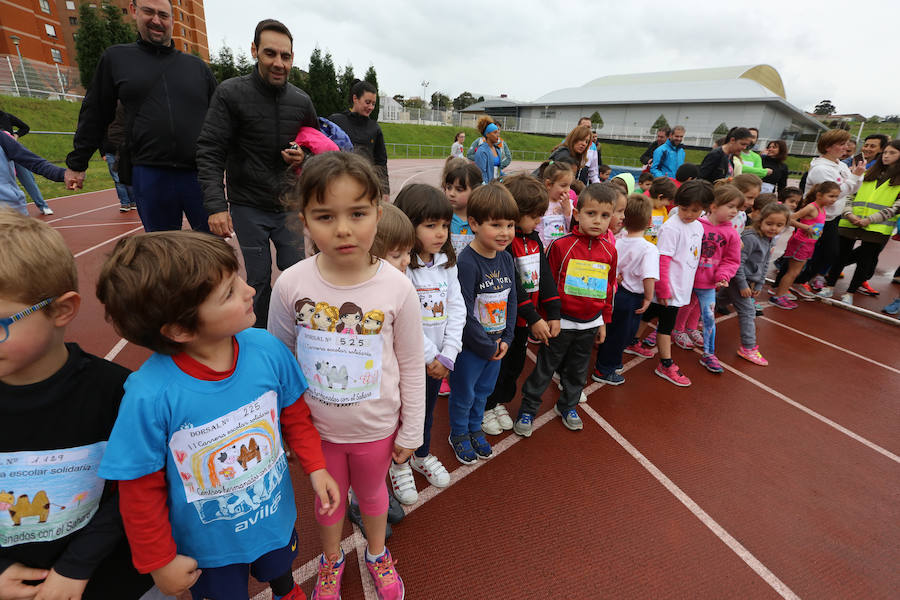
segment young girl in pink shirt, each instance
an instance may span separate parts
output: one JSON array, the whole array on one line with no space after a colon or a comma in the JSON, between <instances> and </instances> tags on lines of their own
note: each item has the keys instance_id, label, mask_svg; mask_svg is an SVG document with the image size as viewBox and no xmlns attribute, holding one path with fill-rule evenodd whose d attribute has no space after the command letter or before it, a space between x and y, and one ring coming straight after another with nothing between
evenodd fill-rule
<instances>
[{"instance_id":1,"label":"young girl in pink shirt","mask_svg":"<svg viewBox=\"0 0 900 600\"><path fill-rule=\"evenodd\" d=\"M391 460L403 464L423 441L424 402L423 337L419 301L414 286L404 274L370 253L381 214L379 181L371 167L359 156L347 153L327 153L307 159L300 179L287 196L290 209L296 212L320 252L285 270L274 285L270 307L269 330L293 350L310 386L304 395L314 424L320 433L327 467L341 489L340 506L331 516L316 513L323 548L313 597L322 600L339 598L344 556L340 546L348 489L352 486L359 503L368 543L364 556L380 600L403 598L404 585L384 544L389 495L384 483ZM308 297L321 312L362 314L359 333L343 333L331 319L312 319L312 325L304 328L297 321L294 303Z\"/></svg>"}]
</instances>

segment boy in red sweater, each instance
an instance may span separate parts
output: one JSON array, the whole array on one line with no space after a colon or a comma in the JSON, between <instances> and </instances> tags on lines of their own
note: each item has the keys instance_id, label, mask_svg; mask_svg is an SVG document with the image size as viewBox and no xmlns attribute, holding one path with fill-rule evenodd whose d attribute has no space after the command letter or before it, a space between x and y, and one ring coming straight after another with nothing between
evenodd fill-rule
<instances>
[{"instance_id":1,"label":"boy in red sweater","mask_svg":"<svg viewBox=\"0 0 900 600\"><path fill-rule=\"evenodd\" d=\"M558 336L550 339L548 344L540 349L535 367L522 387L523 401L513 430L518 434L528 438L532 432L534 419L541 402L541 396L549 384L554 372L558 372L563 388L554 410L560 416L565 427L574 431L582 429L583 423L576 410L586 378L595 337L602 343L605 337L605 323L611 319L613 294L615 289L617 255L614 243L606 236L618 194L614 188L600 184L591 184L580 194L573 216L577 224L569 234L554 241L548 251L549 266L561 298L561 329Z\"/></svg>"}]
</instances>

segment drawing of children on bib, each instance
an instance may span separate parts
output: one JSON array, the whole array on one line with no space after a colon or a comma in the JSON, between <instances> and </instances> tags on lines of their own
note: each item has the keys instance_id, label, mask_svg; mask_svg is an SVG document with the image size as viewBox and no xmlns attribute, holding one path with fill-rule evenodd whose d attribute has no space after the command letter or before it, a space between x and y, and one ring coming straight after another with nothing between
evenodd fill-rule
<instances>
[{"instance_id":1,"label":"drawing of children on bib","mask_svg":"<svg viewBox=\"0 0 900 600\"><path fill-rule=\"evenodd\" d=\"M380 333L382 327L384 322L385 316L383 312L379 310L371 310L365 314L362 326L362 333L365 335L374 335Z\"/></svg>"},{"instance_id":2,"label":"drawing of children on bib","mask_svg":"<svg viewBox=\"0 0 900 600\"><path fill-rule=\"evenodd\" d=\"M335 331L336 326L339 319L339 312L337 308L328 304L327 302L320 302L315 305L315 310L311 320L311 328L320 331Z\"/></svg>"},{"instance_id":3,"label":"drawing of children on bib","mask_svg":"<svg viewBox=\"0 0 900 600\"><path fill-rule=\"evenodd\" d=\"M358 334L362 333L362 329L361 325L364 317L362 309L353 302L346 302L340 307L339 314L339 320L336 331L345 334Z\"/></svg>"},{"instance_id":4,"label":"drawing of children on bib","mask_svg":"<svg viewBox=\"0 0 900 600\"><path fill-rule=\"evenodd\" d=\"M294 307L295 315L295 323L305 327L311 327L311 320L315 310L315 303L309 298L302 298L296 302Z\"/></svg>"}]
</instances>

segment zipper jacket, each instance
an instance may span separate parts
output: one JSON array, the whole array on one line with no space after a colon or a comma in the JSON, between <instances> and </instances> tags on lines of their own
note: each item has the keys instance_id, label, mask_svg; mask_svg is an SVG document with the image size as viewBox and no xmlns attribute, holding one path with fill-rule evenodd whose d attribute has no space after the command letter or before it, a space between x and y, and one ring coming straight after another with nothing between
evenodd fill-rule
<instances>
[{"instance_id":1,"label":"zipper jacket","mask_svg":"<svg viewBox=\"0 0 900 600\"><path fill-rule=\"evenodd\" d=\"M571 233L554 241L548 249L548 259L550 268L556 282L561 301L561 317L569 321L587 323L602 315L604 323L608 323L612 316L613 297L615 290L617 254L614 243L604 236L593 238L582 233L576 224Z\"/></svg>"}]
</instances>

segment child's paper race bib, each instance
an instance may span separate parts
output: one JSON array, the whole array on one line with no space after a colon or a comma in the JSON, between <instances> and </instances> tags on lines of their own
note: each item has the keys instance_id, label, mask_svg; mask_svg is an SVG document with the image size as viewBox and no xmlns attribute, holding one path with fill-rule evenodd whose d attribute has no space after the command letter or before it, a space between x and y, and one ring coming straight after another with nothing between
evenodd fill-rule
<instances>
[{"instance_id":1,"label":"child's paper race bib","mask_svg":"<svg viewBox=\"0 0 900 600\"><path fill-rule=\"evenodd\" d=\"M650 225L644 234L655 239L658 237L660 227L664 224L665 217L661 215L652 215Z\"/></svg>"},{"instance_id":2,"label":"child's paper race bib","mask_svg":"<svg viewBox=\"0 0 900 600\"><path fill-rule=\"evenodd\" d=\"M348 405L379 398L383 348L382 335L351 335L328 331L316 330L297 326L296 331L296 357L309 386L305 393L311 398L325 404L338 405Z\"/></svg>"},{"instance_id":3,"label":"child's paper race bib","mask_svg":"<svg viewBox=\"0 0 900 600\"><path fill-rule=\"evenodd\" d=\"M424 327L433 326L447 320L447 285L444 281L439 285L424 287L417 287L416 289L419 299L422 318Z\"/></svg>"},{"instance_id":4,"label":"child's paper race bib","mask_svg":"<svg viewBox=\"0 0 900 600\"><path fill-rule=\"evenodd\" d=\"M575 259L568 261L565 278L564 291L570 295L603 299L607 298L608 278L610 265L604 263Z\"/></svg>"},{"instance_id":5,"label":"child's paper race bib","mask_svg":"<svg viewBox=\"0 0 900 600\"><path fill-rule=\"evenodd\" d=\"M451 244L457 256L474 238L474 234L466 233L460 233L458 234L450 233Z\"/></svg>"},{"instance_id":6,"label":"child's paper race bib","mask_svg":"<svg viewBox=\"0 0 900 600\"><path fill-rule=\"evenodd\" d=\"M808 233L808 237L813 240L819 240L823 232L824 223L814 223L811 225L811 229Z\"/></svg>"},{"instance_id":7,"label":"child's paper race bib","mask_svg":"<svg viewBox=\"0 0 900 600\"><path fill-rule=\"evenodd\" d=\"M567 232L566 227L567 220L565 215L554 214L552 215L545 215L541 220L544 239L551 241L561 237L565 236Z\"/></svg>"},{"instance_id":8,"label":"child's paper race bib","mask_svg":"<svg viewBox=\"0 0 900 600\"><path fill-rule=\"evenodd\" d=\"M107 442L99 442L94 444L59 450L0 453L0 547L9 547L25 543L54 541L83 528L95 514L99 506L105 482L97 473Z\"/></svg>"},{"instance_id":9,"label":"child's paper race bib","mask_svg":"<svg viewBox=\"0 0 900 600\"><path fill-rule=\"evenodd\" d=\"M279 465L283 453L278 419L279 409L276 391L268 391L257 399L208 423L180 429L172 435L169 444L184 489L187 503L216 499L218 505L233 508L222 513L241 514L240 507L246 503L251 509L266 500L281 479L284 467ZM196 507L205 523L204 515L215 515L216 511L202 510L202 503Z\"/></svg>"},{"instance_id":10,"label":"child's paper race bib","mask_svg":"<svg viewBox=\"0 0 900 600\"><path fill-rule=\"evenodd\" d=\"M476 295L476 299L475 306L479 320L487 333L499 333L505 330L506 326L507 300L509 293L509 288L501 291L488 293L484 293Z\"/></svg>"},{"instance_id":11,"label":"child's paper race bib","mask_svg":"<svg viewBox=\"0 0 900 600\"><path fill-rule=\"evenodd\" d=\"M535 253L515 258L516 268L525 292L532 292L537 291L539 287L540 271L540 253Z\"/></svg>"}]
</instances>

